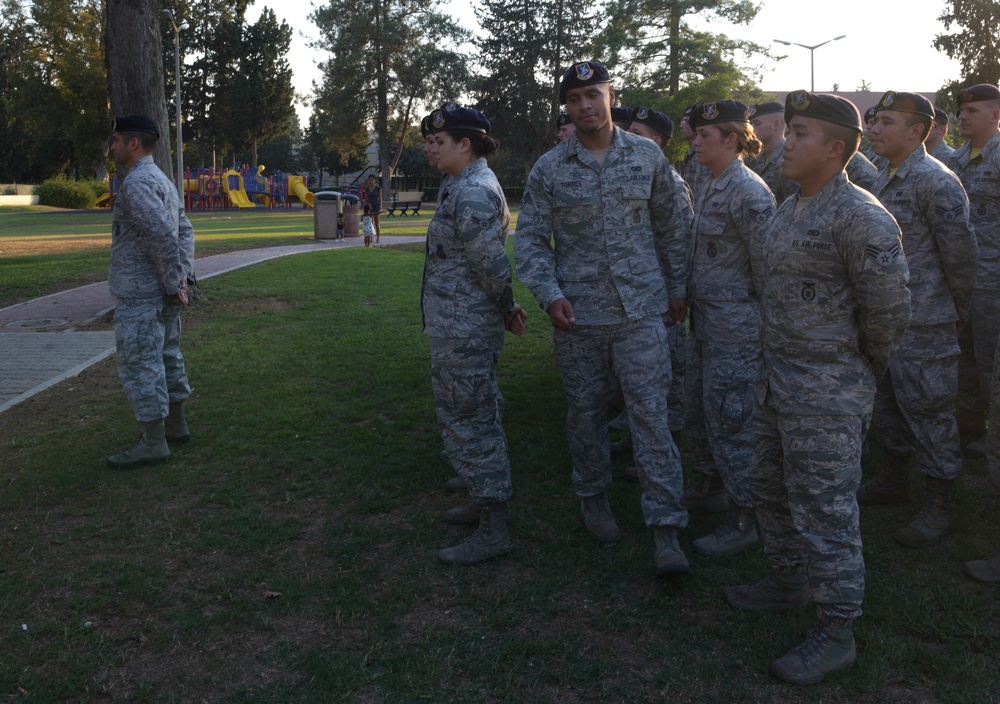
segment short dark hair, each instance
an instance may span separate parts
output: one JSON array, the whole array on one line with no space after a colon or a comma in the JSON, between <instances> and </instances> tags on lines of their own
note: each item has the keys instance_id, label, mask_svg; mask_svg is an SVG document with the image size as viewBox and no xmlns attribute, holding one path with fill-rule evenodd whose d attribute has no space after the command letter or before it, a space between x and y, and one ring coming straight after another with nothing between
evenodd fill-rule
<instances>
[{"instance_id":1,"label":"short dark hair","mask_svg":"<svg viewBox=\"0 0 1000 704\"><path fill-rule=\"evenodd\" d=\"M921 140L921 143L925 142L928 136L934 120L927 116L913 113L906 113L905 124L908 127L919 124L924 127Z\"/></svg>"},{"instance_id":2,"label":"short dark hair","mask_svg":"<svg viewBox=\"0 0 1000 704\"><path fill-rule=\"evenodd\" d=\"M861 133L853 128L822 120L821 123L824 136L826 143L834 141L842 141L845 146L844 153L842 157L842 167L847 165L859 148L861 140Z\"/></svg>"},{"instance_id":3,"label":"short dark hair","mask_svg":"<svg viewBox=\"0 0 1000 704\"><path fill-rule=\"evenodd\" d=\"M120 132L124 142L128 142L133 138L138 139L143 150L147 152L153 151L158 140L158 136L147 132L130 131Z\"/></svg>"}]
</instances>

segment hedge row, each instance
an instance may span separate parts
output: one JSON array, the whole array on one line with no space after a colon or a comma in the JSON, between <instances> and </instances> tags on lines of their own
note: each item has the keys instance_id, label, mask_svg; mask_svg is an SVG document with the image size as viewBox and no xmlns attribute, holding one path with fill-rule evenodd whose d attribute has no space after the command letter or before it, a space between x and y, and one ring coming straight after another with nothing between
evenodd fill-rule
<instances>
[{"instance_id":1,"label":"hedge row","mask_svg":"<svg viewBox=\"0 0 1000 704\"><path fill-rule=\"evenodd\" d=\"M44 205L72 209L87 209L94 208L99 197L109 192L109 186L107 182L93 179L87 180L70 180L62 176L47 180L35 188L34 192L39 198L39 204Z\"/></svg>"}]
</instances>

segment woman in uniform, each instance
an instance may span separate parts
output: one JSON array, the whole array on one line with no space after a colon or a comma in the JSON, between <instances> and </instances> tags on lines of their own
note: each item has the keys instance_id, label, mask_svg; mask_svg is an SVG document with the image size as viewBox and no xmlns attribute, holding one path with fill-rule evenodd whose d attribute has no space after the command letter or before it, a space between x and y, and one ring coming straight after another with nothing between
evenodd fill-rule
<instances>
[{"instance_id":1,"label":"woman in uniform","mask_svg":"<svg viewBox=\"0 0 1000 704\"><path fill-rule=\"evenodd\" d=\"M697 134L692 142L698 161L709 169L712 179L696 199L690 290L693 336L687 373L689 417L704 417L704 431L687 433L695 454L711 456L731 506L723 525L693 543L695 550L703 555L720 556L738 553L756 543L757 535L749 488L749 472L753 389L762 353L759 328L760 309L758 295L763 240L767 225L775 210L775 200L764 181L743 164L742 156L758 156L762 146L748 120L749 108L736 100L725 100L697 105L688 123Z\"/></svg>"},{"instance_id":2,"label":"woman in uniform","mask_svg":"<svg viewBox=\"0 0 1000 704\"><path fill-rule=\"evenodd\" d=\"M499 148L498 142L489 136L490 122L477 110L449 104L431 114L430 122L438 168L446 175L436 212L428 228L422 295L424 330L431 338L431 372L438 424L447 455L459 476L466 481L471 504L448 511L446 519L454 523L478 522L478 528L458 545L439 551L439 560L449 564L469 565L512 551L507 522L507 503L512 491L507 445L502 425L502 398L496 379L496 365L502 350L505 329L519 336L524 331L525 311L513 301L512 270L505 248L510 219L504 193L484 157Z\"/></svg>"}]
</instances>

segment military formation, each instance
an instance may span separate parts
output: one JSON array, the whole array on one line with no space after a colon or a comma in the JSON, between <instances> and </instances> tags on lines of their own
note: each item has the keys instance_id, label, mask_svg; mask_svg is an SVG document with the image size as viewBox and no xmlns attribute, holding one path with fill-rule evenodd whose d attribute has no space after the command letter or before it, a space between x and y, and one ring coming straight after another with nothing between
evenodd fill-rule
<instances>
[{"instance_id":1,"label":"military formation","mask_svg":"<svg viewBox=\"0 0 1000 704\"><path fill-rule=\"evenodd\" d=\"M948 147L949 116L920 94L890 91L863 116L854 104L840 96L795 90L783 101L750 106L724 98L687 107L678 126L690 149L675 170L663 154L675 131L671 118L648 107L618 108L609 71L596 61L571 65L561 79L557 145L538 159L528 177L514 235L515 273L551 321L555 359L566 397L570 477L583 529L595 542L617 542L622 534L608 500L613 453L631 453L636 463L625 471L641 484L640 508L652 538L652 566L657 575L683 575L690 567L679 537L692 510L721 513L718 528L690 542L699 554L718 558L762 546L770 570L758 581L724 590L731 607L756 611L815 609L815 624L805 641L771 663L771 674L794 684L813 684L856 663L853 623L862 613L865 585L859 508L908 501L911 464L925 478L925 506L892 536L903 547L932 547L956 529L954 488L962 470L963 449L986 453L994 481L1000 486L1000 424L988 424L990 410L1000 415L1000 372L995 364L1000 311L1000 89L981 83L958 95L959 150ZM489 169L471 160L444 172L450 181L429 232L424 284L425 329L432 338L432 370L438 323L469 314L490 322L494 354L468 366L492 375L504 329L520 332L526 317L513 315L512 277L502 253L507 219L491 185L473 198L477 215L458 227L451 202L458 185ZM441 396L435 385L445 456L459 474L447 488L468 491L472 503L445 516L479 526L459 548L441 551L442 561L470 565L509 552L513 544L504 521L500 540L486 514L511 496L509 459L502 438L499 389L483 403L490 411L478 434L455 444L449 437L466 426L441 414ZM423 120L430 161L450 147L446 125L465 109L450 103ZM879 474L862 485L861 457L870 428L884 449ZM974 579L1000 582L1000 554L964 565ZM679 451L683 429L696 474L686 491ZM489 244L490 255L468 256L440 241L445 232L470 253ZM616 396L625 408L610 424L624 439L612 444L608 421ZM450 292L434 309L427 295L437 287ZM495 496L482 491L483 484L501 489ZM482 450L482 462L465 457Z\"/></svg>"}]
</instances>

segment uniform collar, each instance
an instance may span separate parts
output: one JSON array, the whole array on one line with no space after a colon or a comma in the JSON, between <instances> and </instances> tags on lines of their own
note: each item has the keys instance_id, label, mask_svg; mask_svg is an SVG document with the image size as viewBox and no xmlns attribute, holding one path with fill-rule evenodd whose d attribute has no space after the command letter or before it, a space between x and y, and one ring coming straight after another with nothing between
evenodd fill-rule
<instances>
[{"instance_id":1,"label":"uniform collar","mask_svg":"<svg viewBox=\"0 0 1000 704\"><path fill-rule=\"evenodd\" d=\"M731 180L740 169L744 166L741 158L735 158L713 182L713 190L722 190L726 188Z\"/></svg>"},{"instance_id":2,"label":"uniform collar","mask_svg":"<svg viewBox=\"0 0 1000 704\"><path fill-rule=\"evenodd\" d=\"M488 167L485 157L478 157L478 158L466 166L460 174L455 179L456 181L463 180L476 173Z\"/></svg>"},{"instance_id":3,"label":"uniform collar","mask_svg":"<svg viewBox=\"0 0 1000 704\"><path fill-rule=\"evenodd\" d=\"M1000 130L987 141L980 151L978 158L983 159L992 155L992 153L1000 148ZM971 142L966 142L957 150L953 156L957 161L960 166L966 166L971 159Z\"/></svg>"},{"instance_id":4,"label":"uniform collar","mask_svg":"<svg viewBox=\"0 0 1000 704\"><path fill-rule=\"evenodd\" d=\"M609 148L603 167L598 163L590 151L582 145L575 131L564 143L567 147L566 160L576 157L578 161L597 171L607 167L622 156L623 152L630 146L626 141L625 132L616 126L612 142Z\"/></svg>"}]
</instances>

